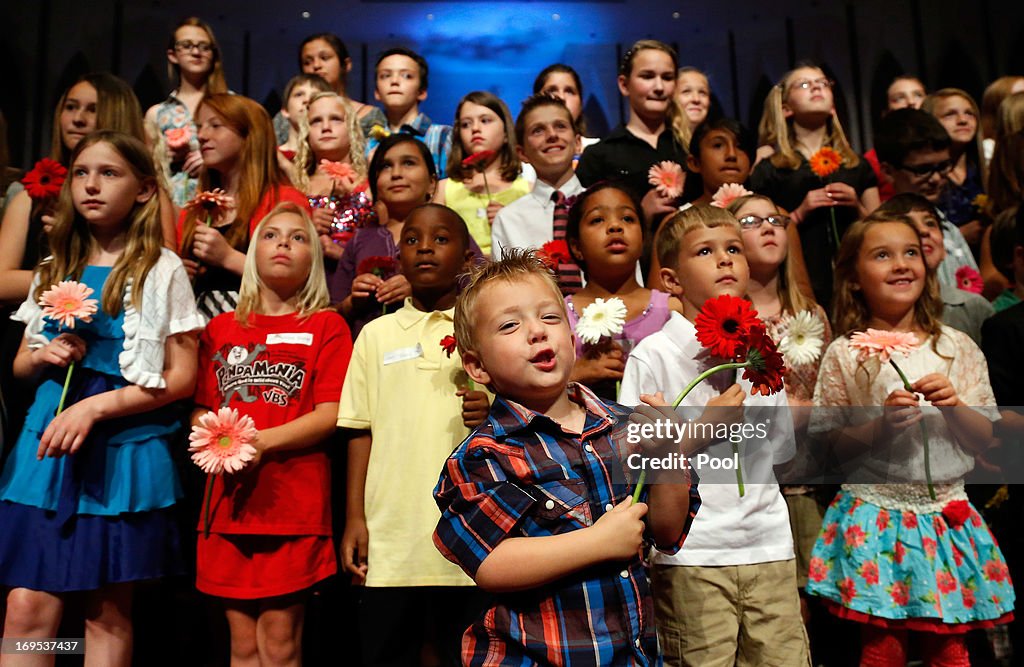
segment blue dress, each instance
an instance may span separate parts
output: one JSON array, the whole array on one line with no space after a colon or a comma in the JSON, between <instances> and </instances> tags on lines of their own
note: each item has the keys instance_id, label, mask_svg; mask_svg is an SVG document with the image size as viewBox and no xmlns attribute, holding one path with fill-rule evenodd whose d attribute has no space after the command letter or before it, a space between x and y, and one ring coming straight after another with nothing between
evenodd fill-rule
<instances>
[{"instance_id":1,"label":"blue dress","mask_svg":"<svg viewBox=\"0 0 1024 667\"><path fill-rule=\"evenodd\" d=\"M0 585L54 592L96 589L107 584L144 580L183 571L176 517L171 507L182 494L170 454L170 443L183 424L183 407L171 405L157 410L96 423L76 455L36 460L40 438L56 412L67 369L49 368L42 377L22 431L0 478ZM90 322L77 322L73 332L85 340L88 353L74 368L64 408L86 397L128 386L118 365L124 342L123 311L113 318L100 308ZM87 266L81 280L99 295L112 267ZM47 319L42 333L50 340L62 332L59 324Z\"/></svg>"}]
</instances>

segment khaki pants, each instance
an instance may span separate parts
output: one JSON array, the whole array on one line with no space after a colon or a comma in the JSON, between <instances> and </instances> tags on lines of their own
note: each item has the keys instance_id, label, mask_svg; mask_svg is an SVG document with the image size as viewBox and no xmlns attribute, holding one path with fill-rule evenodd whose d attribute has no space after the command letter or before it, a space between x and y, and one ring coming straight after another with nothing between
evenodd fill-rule
<instances>
[{"instance_id":1,"label":"khaki pants","mask_svg":"<svg viewBox=\"0 0 1024 667\"><path fill-rule=\"evenodd\" d=\"M665 664L692 667L807 667L811 666L807 634L801 618L794 560L749 565L712 567L690 566L654 566L651 571L659 639L665 655Z\"/></svg>"}]
</instances>

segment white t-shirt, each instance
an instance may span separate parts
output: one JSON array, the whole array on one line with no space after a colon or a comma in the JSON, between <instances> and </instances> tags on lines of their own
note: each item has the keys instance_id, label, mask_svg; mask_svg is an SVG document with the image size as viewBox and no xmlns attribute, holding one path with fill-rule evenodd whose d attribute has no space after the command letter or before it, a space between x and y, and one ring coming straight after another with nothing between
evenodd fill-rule
<instances>
[{"instance_id":1,"label":"white t-shirt","mask_svg":"<svg viewBox=\"0 0 1024 667\"><path fill-rule=\"evenodd\" d=\"M653 562L662 565L715 566L752 564L794 559L793 539L786 505L772 471L772 466L789 461L796 453L792 421L789 417L785 391L770 396L752 395L749 381L736 379L747 394L745 408L781 408L777 410L761 410L759 418L771 417L767 427L769 446L744 447L747 443L740 443L744 480L774 480L770 483L745 483L745 493L741 498L736 483L700 483L699 490L702 501L682 550L671 556L654 551ZM697 375L722 361L708 358L697 339L694 325L674 311L662 330L645 338L630 354L622 381L619 402L631 406L640 404L639 395L661 391L670 403ZM715 374L695 387L683 401L682 406L701 407L733 383L733 374L726 371ZM732 445L724 440L708 446L706 453L723 460L732 454Z\"/></svg>"}]
</instances>

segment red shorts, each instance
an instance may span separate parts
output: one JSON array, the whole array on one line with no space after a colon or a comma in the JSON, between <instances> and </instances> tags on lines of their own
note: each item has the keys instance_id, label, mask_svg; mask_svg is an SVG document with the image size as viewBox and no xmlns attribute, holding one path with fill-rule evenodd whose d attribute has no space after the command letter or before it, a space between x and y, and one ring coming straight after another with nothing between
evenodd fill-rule
<instances>
[{"instance_id":1,"label":"red shorts","mask_svg":"<svg viewBox=\"0 0 1024 667\"><path fill-rule=\"evenodd\" d=\"M234 599L260 599L280 596L304 590L336 573L337 563L332 539L328 536L226 535L211 533L206 537L199 535L197 550L197 588L205 594Z\"/></svg>"}]
</instances>

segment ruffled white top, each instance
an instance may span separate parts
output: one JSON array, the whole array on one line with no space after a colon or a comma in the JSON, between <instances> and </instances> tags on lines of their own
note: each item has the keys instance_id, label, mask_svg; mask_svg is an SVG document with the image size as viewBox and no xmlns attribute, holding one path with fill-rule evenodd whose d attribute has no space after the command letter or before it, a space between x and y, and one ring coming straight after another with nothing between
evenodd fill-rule
<instances>
[{"instance_id":1,"label":"ruffled white top","mask_svg":"<svg viewBox=\"0 0 1024 667\"><path fill-rule=\"evenodd\" d=\"M163 376L166 338L179 333L200 330L205 326L197 310L192 287L180 258L169 249L162 249L160 258L150 271L144 283L141 312L132 305L132 280L128 281L123 298L125 336L123 350L119 356L119 364L123 377L131 383L148 388L166 388L166 382ZM50 342L42 333L44 322L42 308L33 298L39 281L39 274L35 273L28 298L10 318L26 325L25 336L31 349L37 349Z\"/></svg>"}]
</instances>

